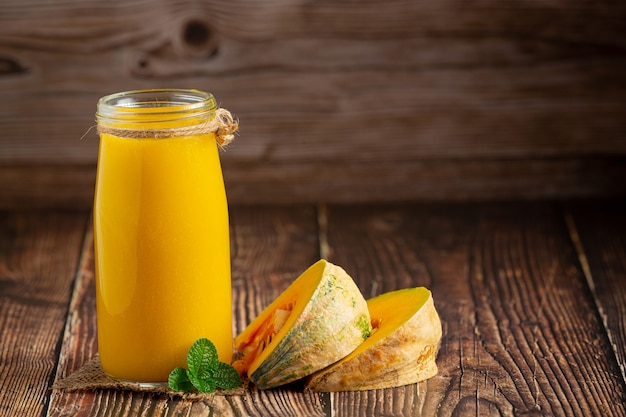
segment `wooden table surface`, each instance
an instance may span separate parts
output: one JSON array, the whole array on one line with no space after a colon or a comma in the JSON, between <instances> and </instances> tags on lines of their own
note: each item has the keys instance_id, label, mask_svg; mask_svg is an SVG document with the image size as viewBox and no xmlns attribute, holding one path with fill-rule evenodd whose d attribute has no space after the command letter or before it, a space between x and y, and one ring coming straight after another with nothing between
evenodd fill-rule
<instances>
[{"instance_id":1,"label":"wooden table surface","mask_svg":"<svg viewBox=\"0 0 626 417\"><path fill-rule=\"evenodd\" d=\"M351 274L367 298L386 291L411 286L430 287L444 328L438 359L439 374L426 382L399 388L351 393L320 394L302 391L299 384L261 392L252 389L245 396L215 397L210 403L175 399L165 395L101 390L73 393L50 389L54 381L72 373L96 354L97 348L91 219L89 211L0 211L0 416L529 416L626 416L626 201L597 201L589 202L558 202L289 206L231 206L232 255L235 331L239 331L301 272L322 256L343 267Z\"/></svg>"}]
</instances>

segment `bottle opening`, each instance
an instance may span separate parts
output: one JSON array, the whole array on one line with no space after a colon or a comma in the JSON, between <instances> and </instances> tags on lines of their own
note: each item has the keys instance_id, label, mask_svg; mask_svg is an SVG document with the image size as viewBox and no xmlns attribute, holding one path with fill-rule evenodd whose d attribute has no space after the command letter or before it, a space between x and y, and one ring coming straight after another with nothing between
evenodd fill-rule
<instances>
[{"instance_id":1,"label":"bottle opening","mask_svg":"<svg viewBox=\"0 0 626 417\"><path fill-rule=\"evenodd\" d=\"M152 90L139 90L116 93L103 97L98 101L96 116L98 123L114 127L122 127L128 129L142 129L146 127L144 124L166 123L179 122L186 125L206 122L214 116L217 106L215 99L211 94L196 90L172 89L154 89Z\"/></svg>"}]
</instances>

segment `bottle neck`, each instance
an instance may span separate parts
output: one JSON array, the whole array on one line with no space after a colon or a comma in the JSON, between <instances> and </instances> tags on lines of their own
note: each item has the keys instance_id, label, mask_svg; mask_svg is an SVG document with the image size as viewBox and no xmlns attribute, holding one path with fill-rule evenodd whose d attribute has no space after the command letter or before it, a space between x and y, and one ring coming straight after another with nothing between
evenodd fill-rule
<instances>
[{"instance_id":1,"label":"bottle neck","mask_svg":"<svg viewBox=\"0 0 626 417\"><path fill-rule=\"evenodd\" d=\"M206 124L214 118L217 107L214 97L210 94L195 90L161 89L163 90L141 90L118 93L101 98L98 103L96 117L100 129L120 129L129 131L142 132L186 128ZM131 136L141 137L142 133L136 133Z\"/></svg>"},{"instance_id":2,"label":"bottle neck","mask_svg":"<svg viewBox=\"0 0 626 417\"><path fill-rule=\"evenodd\" d=\"M234 138L234 134L238 128L238 123L226 109L218 108L216 101L211 94L195 90L168 90L141 90L118 93L101 98L98 103L96 116L98 132L125 138L146 138L159 139L206 134L215 134L217 143L221 146L227 146Z\"/></svg>"}]
</instances>

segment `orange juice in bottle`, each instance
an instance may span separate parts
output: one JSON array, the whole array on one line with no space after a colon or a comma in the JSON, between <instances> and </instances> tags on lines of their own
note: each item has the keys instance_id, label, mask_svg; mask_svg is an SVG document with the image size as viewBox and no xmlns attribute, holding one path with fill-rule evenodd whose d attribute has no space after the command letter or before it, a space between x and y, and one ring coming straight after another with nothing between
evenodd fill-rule
<instances>
[{"instance_id":1,"label":"orange juice in bottle","mask_svg":"<svg viewBox=\"0 0 626 417\"><path fill-rule=\"evenodd\" d=\"M94 207L94 227L98 342L101 365L106 373L115 378L148 383L163 383L175 367L184 366L187 351L195 340L206 337L215 344L221 361L230 363L232 351L232 315L228 210L215 134L205 127L215 118L217 107L212 95L193 90L146 90L114 94L99 100L97 116L100 141Z\"/></svg>"}]
</instances>

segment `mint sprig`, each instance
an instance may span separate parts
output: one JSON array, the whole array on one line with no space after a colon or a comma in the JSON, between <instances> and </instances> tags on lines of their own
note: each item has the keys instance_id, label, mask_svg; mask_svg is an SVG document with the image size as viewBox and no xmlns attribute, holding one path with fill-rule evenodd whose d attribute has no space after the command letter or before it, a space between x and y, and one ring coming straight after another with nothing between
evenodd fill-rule
<instances>
[{"instance_id":1,"label":"mint sprig","mask_svg":"<svg viewBox=\"0 0 626 417\"><path fill-rule=\"evenodd\" d=\"M168 377L168 384L170 388L176 391L187 392L192 392L196 390L203 393L210 393L215 391L217 387L224 389L233 389L239 387L241 383L241 379L238 373L231 365L219 361L217 351L213 343L209 340L205 338L200 338L190 348L187 355L187 369L180 367L173 370Z\"/></svg>"}]
</instances>

